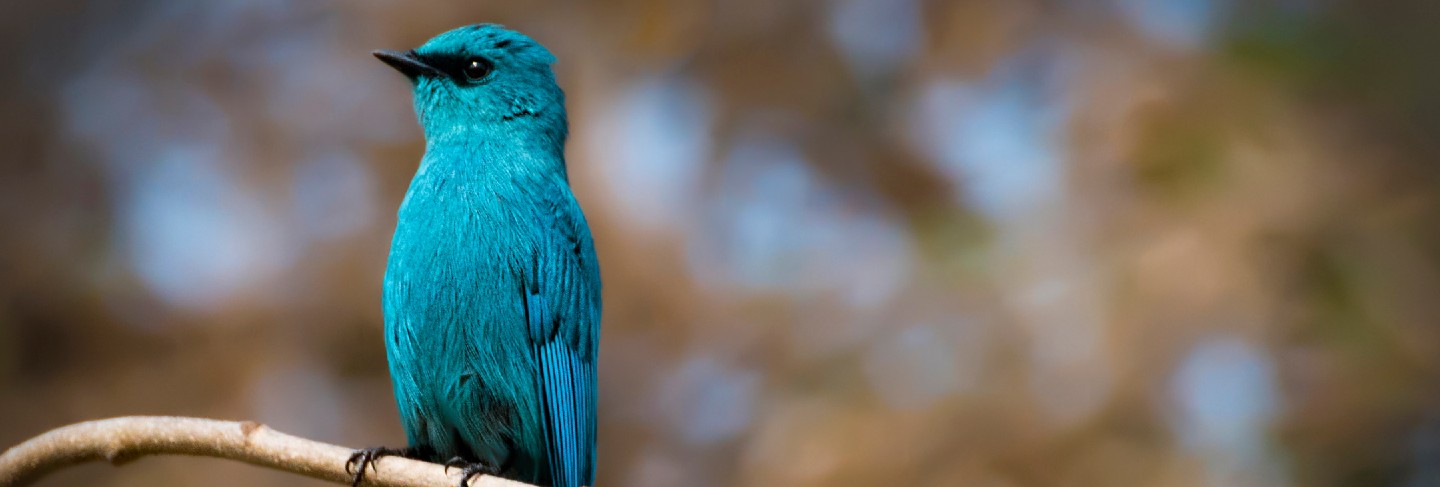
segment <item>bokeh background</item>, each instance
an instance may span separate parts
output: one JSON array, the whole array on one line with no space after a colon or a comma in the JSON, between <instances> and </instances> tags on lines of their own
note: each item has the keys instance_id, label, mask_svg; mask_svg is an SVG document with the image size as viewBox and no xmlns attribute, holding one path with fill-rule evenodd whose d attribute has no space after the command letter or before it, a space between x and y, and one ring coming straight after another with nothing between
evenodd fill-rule
<instances>
[{"instance_id":1,"label":"bokeh background","mask_svg":"<svg viewBox=\"0 0 1440 487\"><path fill-rule=\"evenodd\" d=\"M0 3L0 415L0 447L75 421L130 414L169 414L257 420L290 433L355 447L402 443L381 345L380 285L396 208L424 146L404 79L368 55L373 48L409 48L448 28L488 20L521 29L552 48L571 112L570 175L594 230L606 280L600 403L600 486L1440 486L1440 175L1440 3L1429 0L954 0L485 2L56 0ZM218 460L153 457L119 469L97 464L63 471L42 486L322 485L315 481Z\"/></svg>"}]
</instances>

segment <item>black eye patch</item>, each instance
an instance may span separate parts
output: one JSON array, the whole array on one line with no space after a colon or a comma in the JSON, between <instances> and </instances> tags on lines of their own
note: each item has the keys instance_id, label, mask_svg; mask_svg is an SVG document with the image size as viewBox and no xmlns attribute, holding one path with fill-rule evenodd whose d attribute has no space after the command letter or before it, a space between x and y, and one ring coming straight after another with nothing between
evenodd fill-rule
<instances>
[{"instance_id":1,"label":"black eye patch","mask_svg":"<svg viewBox=\"0 0 1440 487\"><path fill-rule=\"evenodd\" d=\"M473 83L483 80L494 68L493 62L482 56L447 54L423 54L418 56L421 61L443 73L457 83Z\"/></svg>"}]
</instances>

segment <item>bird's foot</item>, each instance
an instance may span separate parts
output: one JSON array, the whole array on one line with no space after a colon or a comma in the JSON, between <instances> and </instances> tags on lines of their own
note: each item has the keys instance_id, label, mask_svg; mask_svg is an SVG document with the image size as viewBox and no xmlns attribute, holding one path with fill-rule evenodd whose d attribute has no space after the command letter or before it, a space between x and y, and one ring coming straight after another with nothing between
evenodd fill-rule
<instances>
[{"instance_id":1,"label":"bird's foot","mask_svg":"<svg viewBox=\"0 0 1440 487\"><path fill-rule=\"evenodd\" d=\"M492 475L499 475L500 469L488 464L479 462L473 462L459 457L455 457L444 463L446 474L452 468L457 468L461 469L462 475L457 487L469 487L468 482L471 477L477 474Z\"/></svg>"},{"instance_id":2,"label":"bird's foot","mask_svg":"<svg viewBox=\"0 0 1440 487\"><path fill-rule=\"evenodd\" d=\"M354 474L352 487L358 487L363 480L365 468L369 466L371 470L377 472L376 461L385 456L399 456L405 458L416 459L420 457L420 450L411 447L401 448L375 447L354 451L346 463L345 472Z\"/></svg>"}]
</instances>

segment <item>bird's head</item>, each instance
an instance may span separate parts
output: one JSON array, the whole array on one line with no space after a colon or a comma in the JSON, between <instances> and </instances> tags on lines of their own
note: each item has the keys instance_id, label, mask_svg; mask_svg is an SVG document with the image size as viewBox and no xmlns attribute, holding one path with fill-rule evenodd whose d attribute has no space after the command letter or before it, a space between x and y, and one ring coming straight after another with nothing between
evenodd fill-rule
<instances>
[{"instance_id":1,"label":"bird's head","mask_svg":"<svg viewBox=\"0 0 1440 487\"><path fill-rule=\"evenodd\" d=\"M428 139L502 135L550 138L563 144L567 131L563 92L557 85L550 66L556 59L544 46L524 35L495 24L478 24L455 29L436 36L419 48L404 52L382 50L372 53L379 59L404 74L413 84L415 109Z\"/></svg>"}]
</instances>

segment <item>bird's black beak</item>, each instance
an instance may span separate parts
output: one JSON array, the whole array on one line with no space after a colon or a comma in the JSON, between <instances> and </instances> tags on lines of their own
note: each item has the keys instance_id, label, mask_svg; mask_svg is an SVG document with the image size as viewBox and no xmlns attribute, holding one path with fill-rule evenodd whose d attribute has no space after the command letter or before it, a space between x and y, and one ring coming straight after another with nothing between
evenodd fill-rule
<instances>
[{"instance_id":1,"label":"bird's black beak","mask_svg":"<svg viewBox=\"0 0 1440 487\"><path fill-rule=\"evenodd\" d=\"M436 75L440 74L439 70L427 64L413 51L401 52L389 50L375 50L371 54L413 80L422 75Z\"/></svg>"}]
</instances>

